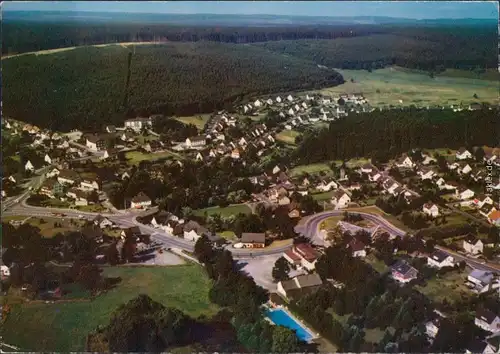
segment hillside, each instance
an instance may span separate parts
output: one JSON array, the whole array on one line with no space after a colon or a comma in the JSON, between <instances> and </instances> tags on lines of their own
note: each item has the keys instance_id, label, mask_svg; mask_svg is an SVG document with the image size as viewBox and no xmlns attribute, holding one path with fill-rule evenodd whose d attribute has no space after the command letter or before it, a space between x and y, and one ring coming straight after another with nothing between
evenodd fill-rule
<instances>
[{"instance_id":1,"label":"hillside","mask_svg":"<svg viewBox=\"0 0 500 354\"><path fill-rule=\"evenodd\" d=\"M213 111L248 95L256 95L294 90L334 86L343 82L342 76L332 69L322 69L312 62L297 58L287 58L258 47L206 42L137 46L133 49L123 46L91 47L81 47L48 55L24 55L3 60L3 115L58 130L100 128L104 124L120 123L128 116L158 113L184 115Z\"/></svg>"},{"instance_id":2,"label":"hillside","mask_svg":"<svg viewBox=\"0 0 500 354\"><path fill-rule=\"evenodd\" d=\"M381 68L391 65L396 65L408 68L434 71L438 72L448 68L472 70L478 66L482 68L496 68L498 51L497 47L498 41L497 36L489 31L476 31L464 28L458 28L451 30L440 29L421 31L416 29L398 32L378 34L349 38L340 38L333 40L310 40L276 41L252 44L270 51L313 61L320 65L345 69L374 69Z\"/></svg>"}]
</instances>

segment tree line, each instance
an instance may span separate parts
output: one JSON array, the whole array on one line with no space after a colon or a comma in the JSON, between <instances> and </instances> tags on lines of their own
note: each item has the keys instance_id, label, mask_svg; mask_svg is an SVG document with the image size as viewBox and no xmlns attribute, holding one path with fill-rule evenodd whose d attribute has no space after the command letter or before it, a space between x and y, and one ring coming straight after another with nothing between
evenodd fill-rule
<instances>
[{"instance_id":1,"label":"tree line","mask_svg":"<svg viewBox=\"0 0 500 354\"><path fill-rule=\"evenodd\" d=\"M500 128L498 124L498 108L494 107L471 111L454 112L449 109L427 109L408 108L397 110L378 110L368 113L351 114L348 118L342 118L332 122L327 129L306 132L299 144L294 154L294 158L301 163L308 163L371 156L372 160L382 162L416 148L440 148L445 146L451 149L457 149L463 146L480 145L497 146L500 133Z\"/></svg>"}]
</instances>

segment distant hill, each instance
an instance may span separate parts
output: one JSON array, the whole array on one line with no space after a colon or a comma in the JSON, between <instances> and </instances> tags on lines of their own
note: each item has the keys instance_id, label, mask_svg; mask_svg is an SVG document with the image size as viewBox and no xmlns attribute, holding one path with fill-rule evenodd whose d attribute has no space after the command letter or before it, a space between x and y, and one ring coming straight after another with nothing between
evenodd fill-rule
<instances>
[{"instance_id":1,"label":"distant hill","mask_svg":"<svg viewBox=\"0 0 500 354\"><path fill-rule=\"evenodd\" d=\"M338 85L344 82L342 76L333 70L320 68L312 62L292 57L288 58L257 47L222 43L198 42L136 46L134 50L123 46L85 47L44 55L29 54L2 60L3 88L3 114L44 127L60 130L101 128L105 124L121 124L126 117L160 113L168 115L191 115L197 113L213 112L249 96Z\"/></svg>"},{"instance_id":2,"label":"distant hill","mask_svg":"<svg viewBox=\"0 0 500 354\"><path fill-rule=\"evenodd\" d=\"M32 22L73 23L83 22L90 23L137 23L150 24L154 23L196 26L278 26L301 25L329 25L362 24L403 24L415 26L433 24L452 24L453 26L494 24L498 23L493 19L431 19L421 20L402 18L396 18L384 16L318 16L262 15L188 14L146 13L137 13L103 12L73 11L3 11L3 21L7 23L12 22Z\"/></svg>"}]
</instances>

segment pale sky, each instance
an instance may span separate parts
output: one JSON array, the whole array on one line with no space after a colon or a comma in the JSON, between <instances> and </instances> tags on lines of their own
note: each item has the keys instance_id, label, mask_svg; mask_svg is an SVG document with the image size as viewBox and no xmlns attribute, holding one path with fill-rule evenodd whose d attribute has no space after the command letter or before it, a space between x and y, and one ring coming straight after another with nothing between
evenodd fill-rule
<instances>
[{"instance_id":1,"label":"pale sky","mask_svg":"<svg viewBox=\"0 0 500 354\"><path fill-rule=\"evenodd\" d=\"M379 1L284 1L169 1L159 2L137 1L126 2L98 1L94 2L86 1L50 1L44 2L40 1L18 2L3 2L3 10L40 11L80 11L103 12L156 13L187 14L229 14L248 15L252 14L322 16L342 17L359 16L383 16L401 18L421 19L444 18L471 18L498 19L498 1L473 1L469 2L461 1Z\"/></svg>"}]
</instances>

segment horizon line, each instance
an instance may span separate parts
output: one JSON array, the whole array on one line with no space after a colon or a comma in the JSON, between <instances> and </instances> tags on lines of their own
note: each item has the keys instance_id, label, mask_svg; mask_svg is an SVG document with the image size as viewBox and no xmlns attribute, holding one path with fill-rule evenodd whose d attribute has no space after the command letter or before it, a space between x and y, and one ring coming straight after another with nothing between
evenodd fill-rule
<instances>
[{"instance_id":1,"label":"horizon line","mask_svg":"<svg viewBox=\"0 0 500 354\"><path fill-rule=\"evenodd\" d=\"M264 16L287 17L300 17L323 18L333 18L337 19L350 18L383 18L418 21L425 20L490 20L492 21L496 19L486 17L482 18L466 17L459 17L449 18L445 17L425 18L393 17L395 16L362 15L356 16L338 16L316 15L298 15L276 14L263 14L259 13L251 14L246 14L228 13L224 14L218 13L182 13L160 12L142 12L120 11L121 10L113 11L99 11L77 10L45 10L15 9L11 10L2 6L4 2L0 5L2 12L73 12L90 13L94 14L99 13L104 13L108 14L121 13L146 14L153 15L201 15L224 16L228 15L231 16L243 16L247 17L254 16Z\"/></svg>"}]
</instances>

